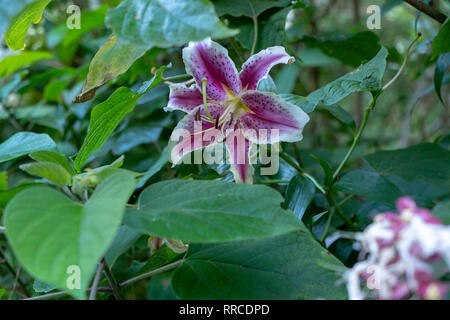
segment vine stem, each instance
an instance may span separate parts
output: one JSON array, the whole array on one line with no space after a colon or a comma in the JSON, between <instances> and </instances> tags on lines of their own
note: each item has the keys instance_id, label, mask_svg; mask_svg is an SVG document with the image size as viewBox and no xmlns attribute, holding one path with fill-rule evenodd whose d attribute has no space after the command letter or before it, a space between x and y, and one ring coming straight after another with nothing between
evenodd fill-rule
<instances>
[{"instance_id":1,"label":"vine stem","mask_svg":"<svg viewBox=\"0 0 450 320\"><path fill-rule=\"evenodd\" d=\"M171 82L181 80L187 80L191 78L192 76L188 74L180 74L182 75L178 75L169 77L165 77L164 76L163 81L169 81Z\"/></svg>"},{"instance_id":2,"label":"vine stem","mask_svg":"<svg viewBox=\"0 0 450 320\"><path fill-rule=\"evenodd\" d=\"M118 284L113 275L111 271L107 265L104 259L103 257L102 262L104 265L104 266L103 270L109 283L112 288L113 294L115 296L116 300L123 300L123 297L121 293L119 284Z\"/></svg>"},{"instance_id":3,"label":"vine stem","mask_svg":"<svg viewBox=\"0 0 450 320\"><path fill-rule=\"evenodd\" d=\"M258 184L275 184L284 183L288 183L291 181L287 180L285 180L279 179L281 180L275 179L273 180L258 180L253 183Z\"/></svg>"},{"instance_id":4,"label":"vine stem","mask_svg":"<svg viewBox=\"0 0 450 320\"><path fill-rule=\"evenodd\" d=\"M396 81L396 80L402 72L406 64L411 50L414 44L414 43L423 35L419 32L409 45L406 51L404 59L401 66L398 71L391 80L387 83L377 92L373 94L373 98L369 106L366 108L361 125L357 133L349 150L333 175L333 178L336 179L345 164L352 154L361 137L362 134L366 126L370 113L374 108L376 104L377 99L380 94Z\"/></svg>"},{"instance_id":5,"label":"vine stem","mask_svg":"<svg viewBox=\"0 0 450 320\"><path fill-rule=\"evenodd\" d=\"M98 266L93 282L89 297L89 300L95 300L98 286L101 276L104 266L104 261L103 259L99 262Z\"/></svg>"},{"instance_id":6,"label":"vine stem","mask_svg":"<svg viewBox=\"0 0 450 320\"><path fill-rule=\"evenodd\" d=\"M352 154L356 146L359 142L362 134L366 126L371 111L374 107L376 103L376 97L375 95L370 105L366 109L364 113L363 119L359 129L356 135L353 140L352 144L350 148L336 170L333 175L333 178L336 179L342 169Z\"/></svg>"},{"instance_id":7,"label":"vine stem","mask_svg":"<svg viewBox=\"0 0 450 320\"><path fill-rule=\"evenodd\" d=\"M254 26L254 37L252 46L251 51L251 55L253 55L255 51L258 37L258 21L257 16L254 10L254 8L250 0L247 0L248 3L251 9L253 14L252 18Z\"/></svg>"},{"instance_id":8,"label":"vine stem","mask_svg":"<svg viewBox=\"0 0 450 320\"><path fill-rule=\"evenodd\" d=\"M148 278L161 273L171 270L175 268L184 262L184 259L181 259L174 262L161 267L146 273L140 275L125 281L120 284L121 287L138 281L143 279Z\"/></svg>"},{"instance_id":9,"label":"vine stem","mask_svg":"<svg viewBox=\"0 0 450 320\"><path fill-rule=\"evenodd\" d=\"M282 159L283 159L294 168L303 176L311 180L316 187L324 194L326 193L325 190L315 178L309 174L292 160L288 155L283 152L280 152L279 154Z\"/></svg>"},{"instance_id":10,"label":"vine stem","mask_svg":"<svg viewBox=\"0 0 450 320\"><path fill-rule=\"evenodd\" d=\"M14 277L25 295L26 296L30 296L28 291L25 285L20 278L21 277L17 277L17 273L14 269L9 263L2 249L0 247L0 257L2 258L3 262L8 270Z\"/></svg>"},{"instance_id":11,"label":"vine stem","mask_svg":"<svg viewBox=\"0 0 450 320\"><path fill-rule=\"evenodd\" d=\"M178 266L184 262L184 258L151 271L138 276L127 280L117 285L119 288L127 285L153 276L170 270L174 269ZM22 300L38 300L65 295L68 293L65 291L59 291L42 295L29 298ZM105 291L114 292L114 287L98 287L96 291ZM86 289L89 291L94 290L93 286L92 288ZM107 267L105 263L105 271Z\"/></svg>"}]
</instances>

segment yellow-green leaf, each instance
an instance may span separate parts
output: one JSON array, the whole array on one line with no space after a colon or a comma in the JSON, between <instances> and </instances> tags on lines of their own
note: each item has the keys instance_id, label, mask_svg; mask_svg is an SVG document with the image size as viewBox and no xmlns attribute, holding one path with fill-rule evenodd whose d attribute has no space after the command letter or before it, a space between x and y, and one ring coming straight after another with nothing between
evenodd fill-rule
<instances>
[{"instance_id":1,"label":"yellow-green leaf","mask_svg":"<svg viewBox=\"0 0 450 320\"><path fill-rule=\"evenodd\" d=\"M19 14L15 16L10 25L5 35L5 41L8 46L13 50L19 50L24 49L25 45L24 43L27 31L31 23L37 24L41 19L43 12L45 8L51 0L38 0L27 5Z\"/></svg>"}]
</instances>

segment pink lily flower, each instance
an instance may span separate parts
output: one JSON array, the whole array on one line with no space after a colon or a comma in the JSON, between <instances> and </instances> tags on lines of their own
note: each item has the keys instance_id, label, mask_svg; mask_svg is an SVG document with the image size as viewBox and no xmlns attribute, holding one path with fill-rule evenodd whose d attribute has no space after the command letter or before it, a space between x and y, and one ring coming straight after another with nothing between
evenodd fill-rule
<instances>
[{"instance_id":1,"label":"pink lily flower","mask_svg":"<svg viewBox=\"0 0 450 320\"><path fill-rule=\"evenodd\" d=\"M177 144L169 153L172 163L177 165L185 155L192 151L219 143L225 143L235 181L239 183L252 183L253 168L250 162L249 153L252 144L276 143L281 141L294 142L302 140L302 130L310 118L301 108L285 101L275 93L257 91L258 83L266 77L273 66L281 63L288 64L293 62L294 58L288 55L283 47L270 47L250 57L243 65L239 74L226 49L209 38L201 42L191 42L183 51L183 58L187 73L193 76L195 84L189 87L184 84L174 84L170 86L169 102L164 111L181 110L187 113L174 130L171 140L177 142L180 134L173 135L180 129L184 130L182 142ZM261 130L267 133L262 135Z\"/></svg>"}]
</instances>

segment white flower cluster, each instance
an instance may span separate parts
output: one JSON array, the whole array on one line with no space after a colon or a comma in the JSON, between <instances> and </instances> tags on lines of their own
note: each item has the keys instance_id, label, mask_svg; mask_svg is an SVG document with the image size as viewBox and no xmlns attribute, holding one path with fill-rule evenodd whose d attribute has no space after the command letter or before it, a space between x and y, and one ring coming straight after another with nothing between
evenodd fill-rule
<instances>
[{"instance_id":1,"label":"white flower cluster","mask_svg":"<svg viewBox=\"0 0 450 320\"><path fill-rule=\"evenodd\" d=\"M361 244L366 259L357 263L344 275L350 299L440 299L444 298L450 288L449 284L439 279L450 273L450 226L445 226L426 209L417 207L412 198L404 197L397 200L397 206L399 213L386 213L378 215L373 223L363 232L357 234L356 238Z\"/></svg>"}]
</instances>

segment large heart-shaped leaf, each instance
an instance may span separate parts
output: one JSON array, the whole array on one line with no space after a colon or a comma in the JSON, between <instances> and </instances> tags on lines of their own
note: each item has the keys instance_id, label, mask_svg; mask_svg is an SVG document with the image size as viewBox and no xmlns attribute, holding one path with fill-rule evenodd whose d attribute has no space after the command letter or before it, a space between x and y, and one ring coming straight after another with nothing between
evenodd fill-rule
<instances>
[{"instance_id":1,"label":"large heart-shaped leaf","mask_svg":"<svg viewBox=\"0 0 450 320\"><path fill-rule=\"evenodd\" d=\"M182 299L346 299L346 287L335 285L340 276L338 272L346 271L344 265L316 242L306 228L302 226L302 230L268 239L214 244L191 244L184 262L175 272L172 278L172 285L175 293Z\"/></svg>"},{"instance_id":2,"label":"large heart-shaped leaf","mask_svg":"<svg viewBox=\"0 0 450 320\"><path fill-rule=\"evenodd\" d=\"M195 242L215 242L261 238L283 234L300 228L301 224L291 211L283 210L280 206L283 200L278 192L268 187L259 185L242 185L219 181L192 181L170 180L154 184L145 189L140 196L138 209L128 210L124 218L124 222L131 227L146 233L169 238Z\"/></svg>"},{"instance_id":3,"label":"large heart-shaped leaf","mask_svg":"<svg viewBox=\"0 0 450 320\"><path fill-rule=\"evenodd\" d=\"M123 171L111 174L100 183L89 200L83 205L72 201L60 193L47 187L35 187L24 190L18 194L10 201L5 210L4 222L7 237L15 254L26 269L36 278L65 290L78 299L84 298L86 289L98 262L112 241L121 221L126 202L134 189L134 179L132 175ZM76 281L70 284L72 272L77 269L80 271L80 286L76 287Z\"/></svg>"},{"instance_id":4,"label":"large heart-shaped leaf","mask_svg":"<svg viewBox=\"0 0 450 320\"><path fill-rule=\"evenodd\" d=\"M369 163L379 174L384 176L395 175L409 181L420 179L434 183L440 186L446 186L450 189L450 151L446 150L435 144L429 143L423 143L403 149L379 151L364 157Z\"/></svg>"},{"instance_id":5,"label":"large heart-shaped leaf","mask_svg":"<svg viewBox=\"0 0 450 320\"><path fill-rule=\"evenodd\" d=\"M207 0L124 0L115 8L109 9L105 20L107 25L112 28L114 33L118 39L126 43L149 48L154 47L164 47L164 48L183 45L189 41L200 41L207 37L218 38L225 38L235 35L238 31L229 29L216 17L213 5Z\"/></svg>"}]
</instances>

